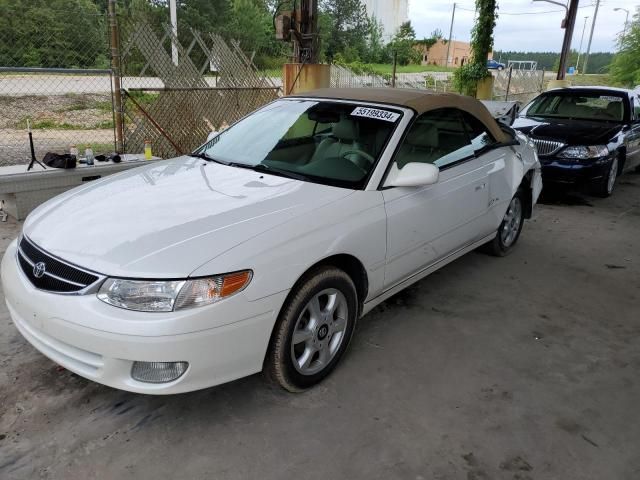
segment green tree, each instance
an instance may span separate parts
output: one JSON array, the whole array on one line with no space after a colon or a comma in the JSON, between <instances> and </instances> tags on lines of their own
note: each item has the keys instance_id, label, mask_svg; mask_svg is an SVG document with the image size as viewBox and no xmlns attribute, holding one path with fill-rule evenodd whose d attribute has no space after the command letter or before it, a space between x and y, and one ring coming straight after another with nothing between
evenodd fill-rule
<instances>
[{"instance_id":1,"label":"green tree","mask_svg":"<svg viewBox=\"0 0 640 480\"><path fill-rule=\"evenodd\" d=\"M383 33L384 31L382 23L373 15L369 20L368 33L367 38L366 51L364 52L362 60L368 63L381 63L385 61L386 55L383 39Z\"/></svg>"},{"instance_id":2,"label":"green tree","mask_svg":"<svg viewBox=\"0 0 640 480\"><path fill-rule=\"evenodd\" d=\"M612 62L610 71L614 81L630 87L640 84L640 8L639 6L630 23L627 27L625 35L620 34L618 42L618 50Z\"/></svg>"},{"instance_id":3,"label":"green tree","mask_svg":"<svg viewBox=\"0 0 640 480\"><path fill-rule=\"evenodd\" d=\"M407 65L413 63L419 63L421 58L420 52L415 49L416 37L415 31L410 21L402 23L392 40L387 46L388 55L392 57L394 53L397 55L397 61L399 65Z\"/></svg>"},{"instance_id":4,"label":"green tree","mask_svg":"<svg viewBox=\"0 0 640 480\"><path fill-rule=\"evenodd\" d=\"M367 39L370 32L370 21L365 7L360 0L322 0L320 4L321 14L320 22L322 43L322 52L325 59L331 61L339 54L344 61L352 62L361 60L367 49Z\"/></svg>"},{"instance_id":5,"label":"green tree","mask_svg":"<svg viewBox=\"0 0 640 480\"><path fill-rule=\"evenodd\" d=\"M498 18L497 13L498 8L497 0L476 0L477 20L472 30L471 39L471 61L459 68L455 71L453 80L454 86L460 93L467 95L475 95L478 82L483 79L491 75L486 66L487 59L489 54L493 48L493 32Z\"/></svg>"},{"instance_id":6,"label":"green tree","mask_svg":"<svg viewBox=\"0 0 640 480\"><path fill-rule=\"evenodd\" d=\"M104 68L108 66L108 51L106 23L102 13L92 0L31 0L27 2L20 0L0 0L0 66L59 67L67 68L76 67L97 67Z\"/></svg>"},{"instance_id":7,"label":"green tree","mask_svg":"<svg viewBox=\"0 0 640 480\"><path fill-rule=\"evenodd\" d=\"M443 34L440 29L436 29L431 33L429 37L426 37L421 40L416 41L417 44L424 45L429 49L435 45L438 41L444 39Z\"/></svg>"}]
</instances>

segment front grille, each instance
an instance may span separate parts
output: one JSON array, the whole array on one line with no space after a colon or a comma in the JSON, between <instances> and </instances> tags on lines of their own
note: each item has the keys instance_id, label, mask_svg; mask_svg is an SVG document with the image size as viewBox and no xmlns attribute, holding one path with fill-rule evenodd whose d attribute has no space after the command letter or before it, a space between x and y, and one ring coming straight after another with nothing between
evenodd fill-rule
<instances>
[{"instance_id":1,"label":"front grille","mask_svg":"<svg viewBox=\"0 0 640 480\"><path fill-rule=\"evenodd\" d=\"M560 150L565 144L557 141L547 140L533 138L531 139L536 147L539 156L546 156L554 154Z\"/></svg>"},{"instance_id":2,"label":"front grille","mask_svg":"<svg viewBox=\"0 0 640 480\"><path fill-rule=\"evenodd\" d=\"M100 277L90 272L85 271L64 262L48 254L40 249L23 237L19 245L18 254L18 261L24 273L33 285L38 289L61 293L69 293L81 291L90 285L96 282ZM44 272L40 277L36 276L36 265L44 263Z\"/></svg>"}]
</instances>

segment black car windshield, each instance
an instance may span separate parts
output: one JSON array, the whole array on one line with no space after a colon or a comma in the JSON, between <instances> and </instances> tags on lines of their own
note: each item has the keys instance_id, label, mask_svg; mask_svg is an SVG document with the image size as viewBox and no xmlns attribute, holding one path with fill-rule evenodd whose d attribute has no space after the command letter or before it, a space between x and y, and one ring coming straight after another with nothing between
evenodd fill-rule
<instances>
[{"instance_id":1,"label":"black car windshield","mask_svg":"<svg viewBox=\"0 0 640 480\"><path fill-rule=\"evenodd\" d=\"M595 121L622 122L624 118L624 107L623 96L614 92L566 91L551 91L534 99L523 114L528 117L562 118L571 119Z\"/></svg>"},{"instance_id":2,"label":"black car windshield","mask_svg":"<svg viewBox=\"0 0 640 480\"><path fill-rule=\"evenodd\" d=\"M353 189L363 188L367 178L374 168L388 140L402 116L401 112L391 108L313 100L297 100L283 99L268 105L243 119L211 140L195 152L206 158L239 167L250 168L263 172Z\"/></svg>"}]
</instances>

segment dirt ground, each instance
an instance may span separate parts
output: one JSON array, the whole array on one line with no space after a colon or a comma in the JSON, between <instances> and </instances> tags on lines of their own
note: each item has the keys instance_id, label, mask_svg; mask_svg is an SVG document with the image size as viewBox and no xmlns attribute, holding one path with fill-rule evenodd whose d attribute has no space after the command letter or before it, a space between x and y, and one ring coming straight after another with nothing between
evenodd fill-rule
<instances>
[{"instance_id":1,"label":"dirt ground","mask_svg":"<svg viewBox=\"0 0 640 480\"><path fill-rule=\"evenodd\" d=\"M630 480L640 478L640 382L637 375L640 369L640 175L623 176L614 197L604 200L577 195L548 199L525 229L516 252L502 260L477 253L469 254L393 298L362 319L344 363L323 384L305 394L293 395L266 384L260 375L199 392L168 397L139 396L94 384L54 365L23 340L10 321L3 301L0 310L0 479L28 479L268 479L301 478L305 479ZM0 250L19 233L19 224L0 223Z\"/></svg>"}]
</instances>

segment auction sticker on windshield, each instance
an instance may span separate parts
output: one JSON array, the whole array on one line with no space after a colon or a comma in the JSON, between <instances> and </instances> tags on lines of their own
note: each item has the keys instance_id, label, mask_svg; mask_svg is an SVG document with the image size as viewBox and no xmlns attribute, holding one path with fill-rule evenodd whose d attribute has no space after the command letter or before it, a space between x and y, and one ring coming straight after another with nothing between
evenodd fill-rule
<instances>
[{"instance_id":1,"label":"auction sticker on windshield","mask_svg":"<svg viewBox=\"0 0 640 480\"><path fill-rule=\"evenodd\" d=\"M384 110L365 107L357 107L350 115L355 116L369 118L387 121L390 122L395 122L401 115L397 113Z\"/></svg>"}]
</instances>

